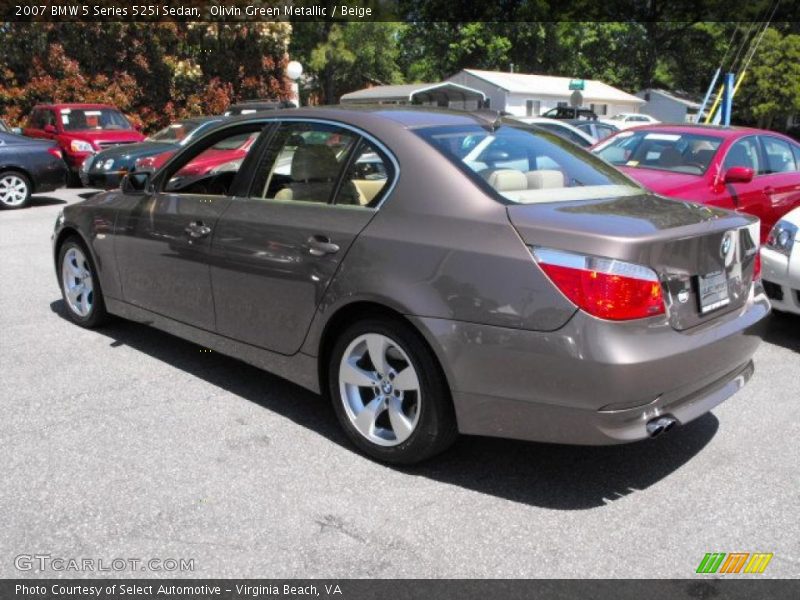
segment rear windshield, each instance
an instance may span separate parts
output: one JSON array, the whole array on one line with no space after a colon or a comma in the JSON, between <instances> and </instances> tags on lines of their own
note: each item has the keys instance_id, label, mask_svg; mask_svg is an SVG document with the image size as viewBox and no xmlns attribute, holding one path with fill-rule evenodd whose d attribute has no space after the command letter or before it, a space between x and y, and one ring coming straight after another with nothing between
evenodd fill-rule
<instances>
[{"instance_id":1,"label":"rear windshield","mask_svg":"<svg viewBox=\"0 0 800 600\"><path fill-rule=\"evenodd\" d=\"M471 178L490 188L503 200L523 204L579 200L641 194L641 188L617 170L567 141L552 134L523 126L502 125L496 128L477 125L452 126L418 129L417 133L465 171Z\"/></svg>"},{"instance_id":2,"label":"rear windshield","mask_svg":"<svg viewBox=\"0 0 800 600\"><path fill-rule=\"evenodd\" d=\"M87 130L127 130L132 128L129 122L120 111L109 109L71 109L67 108L60 111L60 118L62 123L63 129L68 131Z\"/></svg>"},{"instance_id":3,"label":"rear windshield","mask_svg":"<svg viewBox=\"0 0 800 600\"><path fill-rule=\"evenodd\" d=\"M710 135L648 130L644 131L624 131L594 149L595 153L612 164L627 167L656 169L696 175L705 174L723 139Z\"/></svg>"}]
</instances>

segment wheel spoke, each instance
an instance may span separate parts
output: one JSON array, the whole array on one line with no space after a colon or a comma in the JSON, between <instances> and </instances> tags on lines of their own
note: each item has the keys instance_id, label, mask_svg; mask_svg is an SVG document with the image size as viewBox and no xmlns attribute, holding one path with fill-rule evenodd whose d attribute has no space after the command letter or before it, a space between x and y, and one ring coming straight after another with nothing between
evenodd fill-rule
<instances>
[{"instance_id":1,"label":"wheel spoke","mask_svg":"<svg viewBox=\"0 0 800 600\"><path fill-rule=\"evenodd\" d=\"M66 290L68 298L72 304L77 306L77 300L79 296L83 290L83 286L79 284L72 287L70 287Z\"/></svg>"},{"instance_id":2,"label":"wheel spoke","mask_svg":"<svg viewBox=\"0 0 800 600\"><path fill-rule=\"evenodd\" d=\"M388 372L389 366L386 360L386 352L388 348L388 342L387 338L381 335L374 334L366 335L366 340L369 356L372 363L380 376L385 376Z\"/></svg>"},{"instance_id":3,"label":"wheel spoke","mask_svg":"<svg viewBox=\"0 0 800 600\"><path fill-rule=\"evenodd\" d=\"M410 436L414 428L413 422L406 417L402 410L402 402L399 398L393 397L388 401L388 413L390 421L398 443L402 442Z\"/></svg>"},{"instance_id":4,"label":"wheel spoke","mask_svg":"<svg viewBox=\"0 0 800 600\"><path fill-rule=\"evenodd\" d=\"M364 435L369 437L373 435L375 427L375 422L380 411L384 404L384 400L382 396L378 396L368 403L358 414L354 422L355 426Z\"/></svg>"},{"instance_id":5,"label":"wheel spoke","mask_svg":"<svg viewBox=\"0 0 800 600\"><path fill-rule=\"evenodd\" d=\"M355 365L356 360L351 357L343 362L340 378L345 383L360 387L371 387L378 384L378 379L374 373L366 371Z\"/></svg>"},{"instance_id":6,"label":"wheel spoke","mask_svg":"<svg viewBox=\"0 0 800 600\"><path fill-rule=\"evenodd\" d=\"M415 391L419 389L419 381L416 372L413 367L409 364L406 368L401 371L392 381L394 389L402 391Z\"/></svg>"}]
</instances>

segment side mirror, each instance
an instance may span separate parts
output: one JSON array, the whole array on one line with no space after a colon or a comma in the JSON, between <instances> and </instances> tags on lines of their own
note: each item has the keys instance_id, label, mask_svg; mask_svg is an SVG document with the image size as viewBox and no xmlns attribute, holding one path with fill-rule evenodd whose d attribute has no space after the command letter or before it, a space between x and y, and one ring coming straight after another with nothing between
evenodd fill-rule
<instances>
[{"instance_id":1,"label":"side mirror","mask_svg":"<svg viewBox=\"0 0 800 600\"><path fill-rule=\"evenodd\" d=\"M131 172L124 176L121 182L121 188L124 193L129 194L140 194L144 192L150 180L151 174L150 172Z\"/></svg>"},{"instance_id":2,"label":"side mirror","mask_svg":"<svg viewBox=\"0 0 800 600\"><path fill-rule=\"evenodd\" d=\"M55 126L51 124L48 124L44 126L44 130L46 133L55 134L57 133L57 130Z\"/></svg>"},{"instance_id":3,"label":"side mirror","mask_svg":"<svg viewBox=\"0 0 800 600\"><path fill-rule=\"evenodd\" d=\"M737 166L736 167L732 167L727 170L724 175L724 183L748 183L752 181L754 175L754 171L752 168Z\"/></svg>"}]
</instances>

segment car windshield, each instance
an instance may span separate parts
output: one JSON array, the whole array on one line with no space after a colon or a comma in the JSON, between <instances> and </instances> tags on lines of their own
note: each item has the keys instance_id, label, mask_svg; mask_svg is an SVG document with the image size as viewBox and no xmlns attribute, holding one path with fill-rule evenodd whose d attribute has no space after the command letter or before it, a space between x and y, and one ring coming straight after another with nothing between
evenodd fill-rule
<instances>
[{"instance_id":1,"label":"car windshield","mask_svg":"<svg viewBox=\"0 0 800 600\"><path fill-rule=\"evenodd\" d=\"M172 143L183 145L188 142L190 138L199 128L202 123L190 121L184 121L171 124L148 138L149 141Z\"/></svg>"},{"instance_id":2,"label":"car windshield","mask_svg":"<svg viewBox=\"0 0 800 600\"><path fill-rule=\"evenodd\" d=\"M214 150L235 150L240 149L244 150L249 148L249 146L256 137L258 137L258 132L253 133L244 133L224 139L211 147Z\"/></svg>"},{"instance_id":3,"label":"car windshield","mask_svg":"<svg viewBox=\"0 0 800 600\"><path fill-rule=\"evenodd\" d=\"M62 124L64 130L70 131L87 130L128 130L132 128L130 123L122 113L114 109L84 109L66 108L60 110L60 116Z\"/></svg>"},{"instance_id":4,"label":"car windshield","mask_svg":"<svg viewBox=\"0 0 800 600\"><path fill-rule=\"evenodd\" d=\"M705 174L722 141L720 137L698 133L680 133L665 131L646 130L622 132L594 149L595 153L610 163L619 166L654 169L697 175Z\"/></svg>"},{"instance_id":5,"label":"car windshield","mask_svg":"<svg viewBox=\"0 0 800 600\"><path fill-rule=\"evenodd\" d=\"M641 194L641 188L614 168L565 140L554 135L531 128L507 125L495 127L477 125L451 126L419 129L417 133L465 171L472 179L494 190L501 199L522 204L578 200Z\"/></svg>"}]
</instances>

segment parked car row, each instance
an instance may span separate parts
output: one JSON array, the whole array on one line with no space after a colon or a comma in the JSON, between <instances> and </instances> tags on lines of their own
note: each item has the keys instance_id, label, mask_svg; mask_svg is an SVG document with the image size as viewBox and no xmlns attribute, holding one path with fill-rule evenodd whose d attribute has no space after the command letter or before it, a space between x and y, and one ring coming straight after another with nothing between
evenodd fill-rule
<instances>
[{"instance_id":1,"label":"parked car row","mask_svg":"<svg viewBox=\"0 0 800 600\"><path fill-rule=\"evenodd\" d=\"M77 103L41 104L34 107L24 129L11 128L0 119L0 135L4 136L0 142L0 208L21 208L28 204L31 194L51 191L69 183L81 183L86 186L107 189L118 187L124 175L134 170L138 160L143 168L152 168L163 163L173 152L198 136L207 128L230 116L293 107L291 102L254 101L231 105L224 115L186 119L172 124L147 139L120 110L110 105ZM242 153L230 152L225 148L208 156L199 171L208 172L228 161L240 158ZM141 160L162 155L151 163Z\"/></svg>"}]
</instances>

